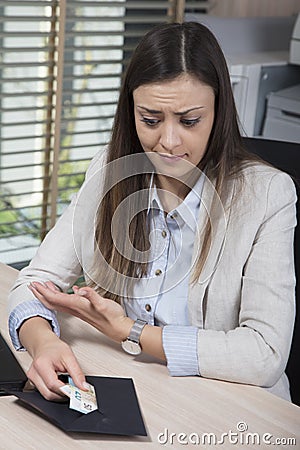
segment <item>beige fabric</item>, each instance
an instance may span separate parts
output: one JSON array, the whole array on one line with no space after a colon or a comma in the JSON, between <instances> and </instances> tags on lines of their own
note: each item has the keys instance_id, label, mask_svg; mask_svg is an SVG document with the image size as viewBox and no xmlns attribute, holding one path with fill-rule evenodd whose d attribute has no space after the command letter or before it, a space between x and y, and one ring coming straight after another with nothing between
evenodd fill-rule
<instances>
[{"instance_id":1,"label":"beige fabric","mask_svg":"<svg viewBox=\"0 0 300 450\"><path fill-rule=\"evenodd\" d=\"M283 373L289 353L293 329L295 297L295 276L293 254L293 239L296 213L295 208L296 195L293 183L288 175L263 165L258 165L246 168L242 195L238 196L237 183L233 183L231 199L234 207L225 209L226 233L222 233L225 225L219 221L220 237L213 244L205 267L198 283L190 287L189 302L190 323L199 327L198 342L199 367L201 376L268 387L273 392L287 399L289 398L288 381Z\"/></svg>"}]
</instances>

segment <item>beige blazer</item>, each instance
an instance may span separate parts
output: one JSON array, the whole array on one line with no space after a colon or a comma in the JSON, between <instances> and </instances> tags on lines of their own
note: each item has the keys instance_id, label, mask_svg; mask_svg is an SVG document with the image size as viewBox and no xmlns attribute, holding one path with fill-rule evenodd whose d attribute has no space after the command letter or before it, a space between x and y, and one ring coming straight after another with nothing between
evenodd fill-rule
<instances>
[{"instance_id":1,"label":"beige blazer","mask_svg":"<svg viewBox=\"0 0 300 450\"><path fill-rule=\"evenodd\" d=\"M293 238L296 221L296 194L294 184L288 175L266 165L256 164L244 169L244 182L242 188L239 180L233 180L225 203L212 219L214 239L199 281L189 286L188 305L190 322L199 328L198 337L198 357L201 376L211 378L261 386L284 398L289 399L288 381L284 373L290 349L295 311L295 277L293 253ZM51 232L46 237L29 267L22 270L11 292L9 299L9 312L20 302L34 299L27 287L29 280L51 280L65 292L83 272L87 280L90 276L94 250L94 218L101 190L103 158L98 154L93 160L87 173L86 180L79 192ZM201 200L205 207L209 207L214 191L210 183L205 181ZM194 259L201 247L201 232L196 239L194 249ZM199 230L203 229L206 214L200 214Z\"/></svg>"}]
</instances>

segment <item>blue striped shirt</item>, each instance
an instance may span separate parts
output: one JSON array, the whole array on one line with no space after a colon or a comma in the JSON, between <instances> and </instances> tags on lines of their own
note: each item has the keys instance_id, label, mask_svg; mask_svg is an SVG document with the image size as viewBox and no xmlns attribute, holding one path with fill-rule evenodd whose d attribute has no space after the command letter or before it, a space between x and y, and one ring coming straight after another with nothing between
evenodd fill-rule
<instances>
[{"instance_id":1,"label":"blue striped shirt","mask_svg":"<svg viewBox=\"0 0 300 450\"><path fill-rule=\"evenodd\" d=\"M133 299L126 301L125 306L127 315L133 319L140 318L153 325L163 326L163 346L170 374L174 376L199 375L197 351L197 327L190 326L187 309L188 287L191 272L191 264L202 190L204 178L202 175L198 180L193 188L179 206L165 215L155 186L153 186L148 209L151 216L150 241L151 245L150 261L148 270L149 276L140 280L135 287Z\"/></svg>"}]
</instances>

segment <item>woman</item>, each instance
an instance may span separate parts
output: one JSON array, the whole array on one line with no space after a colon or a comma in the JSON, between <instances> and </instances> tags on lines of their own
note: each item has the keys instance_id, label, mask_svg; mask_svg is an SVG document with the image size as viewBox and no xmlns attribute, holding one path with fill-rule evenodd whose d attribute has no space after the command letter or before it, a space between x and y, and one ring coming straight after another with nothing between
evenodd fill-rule
<instances>
[{"instance_id":1,"label":"woman","mask_svg":"<svg viewBox=\"0 0 300 450\"><path fill-rule=\"evenodd\" d=\"M10 294L10 332L16 349L26 348L34 359L27 376L47 399L58 399L61 395L57 372L69 372L79 388L86 388L84 375L71 349L59 339L59 329L54 310L63 311L77 316L122 345L125 351L134 354L143 351L165 361L172 376L194 375L266 387L279 396L289 399L288 382L284 372L290 348L294 317L294 291L293 240L296 196L294 186L289 176L257 160L246 152L242 145L226 62L217 41L207 28L197 23L162 24L146 35L136 49L123 81L110 142L106 153L95 157L87 173L86 180L77 196L44 241L28 268L23 269ZM83 271L87 284L84 288L74 287L74 295L66 293Z\"/></svg>"}]
</instances>

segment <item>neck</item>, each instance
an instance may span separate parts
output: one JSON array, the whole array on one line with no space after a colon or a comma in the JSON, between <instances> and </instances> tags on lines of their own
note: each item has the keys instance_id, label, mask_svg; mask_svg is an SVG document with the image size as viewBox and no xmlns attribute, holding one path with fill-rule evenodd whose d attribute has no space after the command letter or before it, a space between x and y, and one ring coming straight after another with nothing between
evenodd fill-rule
<instances>
[{"instance_id":1,"label":"neck","mask_svg":"<svg viewBox=\"0 0 300 450\"><path fill-rule=\"evenodd\" d=\"M156 175L156 182L158 189L159 187L158 195L163 206L164 210L168 212L174 209L183 201L190 191L196 181L191 175L185 181L162 175Z\"/></svg>"}]
</instances>

